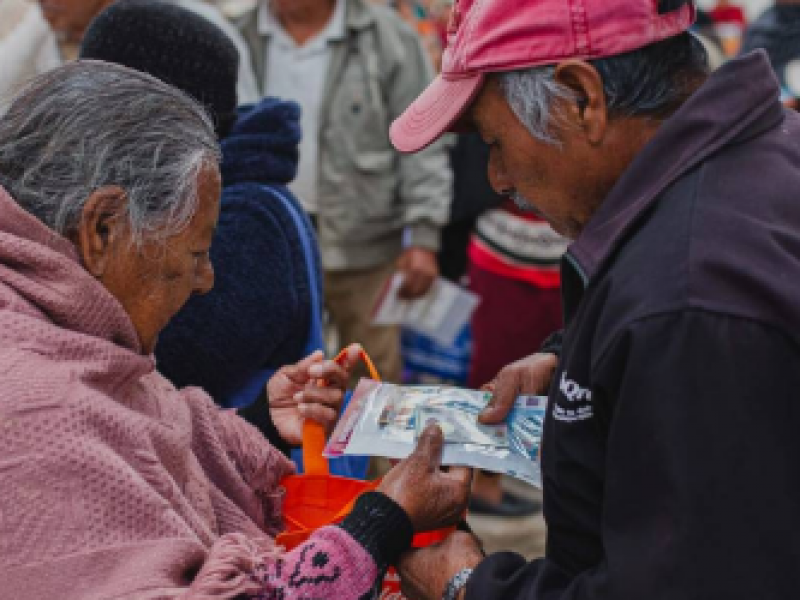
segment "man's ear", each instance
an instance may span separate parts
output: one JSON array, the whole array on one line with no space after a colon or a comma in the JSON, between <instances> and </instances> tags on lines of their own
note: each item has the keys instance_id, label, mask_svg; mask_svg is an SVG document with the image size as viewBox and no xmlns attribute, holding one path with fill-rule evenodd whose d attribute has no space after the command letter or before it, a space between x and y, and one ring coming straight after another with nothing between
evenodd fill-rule
<instances>
[{"instance_id":1,"label":"man's ear","mask_svg":"<svg viewBox=\"0 0 800 600\"><path fill-rule=\"evenodd\" d=\"M123 229L125 222L124 218L127 198L123 189L116 186L107 186L99 189L92 193L85 203L75 233L75 242L84 266L95 278L101 278L105 273L110 257L124 235Z\"/></svg>"},{"instance_id":2,"label":"man's ear","mask_svg":"<svg viewBox=\"0 0 800 600\"><path fill-rule=\"evenodd\" d=\"M577 60L568 60L557 65L555 72L555 78L557 82L571 90L575 100L566 101L563 113L571 124L584 133L587 141L594 146L600 145L606 133L608 124L608 110L601 76L594 67L585 61Z\"/></svg>"}]
</instances>

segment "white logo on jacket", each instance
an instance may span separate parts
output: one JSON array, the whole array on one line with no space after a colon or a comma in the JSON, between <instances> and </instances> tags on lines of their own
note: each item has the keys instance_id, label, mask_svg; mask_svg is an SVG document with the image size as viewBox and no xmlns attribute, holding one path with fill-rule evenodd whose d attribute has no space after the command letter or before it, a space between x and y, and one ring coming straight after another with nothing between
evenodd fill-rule
<instances>
[{"instance_id":1,"label":"white logo on jacket","mask_svg":"<svg viewBox=\"0 0 800 600\"><path fill-rule=\"evenodd\" d=\"M566 372L562 372L559 390L569 403L573 404L580 403L579 406L567 408L554 403L553 410L553 417L557 420L565 422L573 422L580 421L592 418L593 414L592 399L592 391L588 388L583 387L573 380L569 379Z\"/></svg>"}]
</instances>

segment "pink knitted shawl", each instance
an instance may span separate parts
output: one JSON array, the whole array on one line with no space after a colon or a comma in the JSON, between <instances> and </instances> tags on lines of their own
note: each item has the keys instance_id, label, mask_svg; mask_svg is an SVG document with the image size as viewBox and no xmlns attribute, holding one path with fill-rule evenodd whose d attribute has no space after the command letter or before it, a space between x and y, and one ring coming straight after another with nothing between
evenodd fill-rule
<instances>
[{"instance_id":1,"label":"pink knitted shawl","mask_svg":"<svg viewBox=\"0 0 800 600\"><path fill-rule=\"evenodd\" d=\"M281 499L278 482L294 469L289 461L265 442L262 436L233 413L219 411L205 392L195 389L177 391L154 370L153 358L142 355L135 329L120 304L80 266L73 246L23 210L0 187L0 599L189 598L230 598L252 589L245 576L257 555L273 551L270 536L279 531Z\"/></svg>"}]
</instances>

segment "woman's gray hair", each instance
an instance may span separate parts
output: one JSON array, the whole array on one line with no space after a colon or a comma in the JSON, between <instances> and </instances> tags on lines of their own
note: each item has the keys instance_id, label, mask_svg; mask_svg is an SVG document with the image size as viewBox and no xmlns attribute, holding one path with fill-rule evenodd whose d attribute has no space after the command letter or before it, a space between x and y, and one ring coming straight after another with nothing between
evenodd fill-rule
<instances>
[{"instance_id":1,"label":"woman's gray hair","mask_svg":"<svg viewBox=\"0 0 800 600\"><path fill-rule=\"evenodd\" d=\"M625 54L591 61L601 77L609 113L614 117L648 116L657 119L666 118L684 102L709 72L707 54L701 43L691 33L685 33ZM546 143L558 144L558 115L553 112L559 100L578 101L571 89L556 81L554 67L546 66L504 73L499 76L500 86L513 112L534 137Z\"/></svg>"},{"instance_id":2,"label":"woman's gray hair","mask_svg":"<svg viewBox=\"0 0 800 600\"><path fill-rule=\"evenodd\" d=\"M85 201L97 190L107 186L118 186L126 192L128 217L133 242L138 245L149 239L162 240L184 229L198 209L197 177L202 168L219 162L220 154L212 122L203 108L184 93L148 75L117 65L93 61L80 61L59 68L35 79L17 95L8 112L0 121L0 176L17 203L59 234L69 236L79 223Z\"/></svg>"}]
</instances>

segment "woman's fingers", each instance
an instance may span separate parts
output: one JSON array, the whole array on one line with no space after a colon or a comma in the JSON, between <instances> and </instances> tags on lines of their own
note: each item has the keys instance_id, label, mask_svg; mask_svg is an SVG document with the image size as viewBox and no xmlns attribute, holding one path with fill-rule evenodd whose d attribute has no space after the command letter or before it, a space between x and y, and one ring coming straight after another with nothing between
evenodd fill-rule
<instances>
[{"instance_id":1,"label":"woman's fingers","mask_svg":"<svg viewBox=\"0 0 800 600\"><path fill-rule=\"evenodd\" d=\"M324 360L324 356L323 352L318 350L305 358L296 364L285 367L280 370L289 380L298 385L302 385L309 381L312 376L310 372L314 366Z\"/></svg>"},{"instance_id":2,"label":"woman's fingers","mask_svg":"<svg viewBox=\"0 0 800 600\"><path fill-rule=\"evenodd\" d=\"M344 394L343 390L336 388L325 388L314 386L310 386L295 395L294 399L301 404L317 404L329 407L338 410L341 405L344 398Z\"/></svg>"},{"instance_id":3,"label":"woman's fingers","mask_svg":"<svg viewBox=\"0 0 800 600\"><path fill-rule=\"evenodd\" d=\"M336 421L338 417L338 412L336 409L320 404L304 404L306 403L298 405L298 410L304 418L314 421L327 428L331 427Z\"/></svg>"},{"instance_id":4,"label":"woman's fingers","mask_svg":"<svg viewBox=\"0 0 800 600\"><path fill-rule=\"evenodd\" d=\"M473 469L465 467L451 467L447 472L443 472L443 476L450 478L455 482L466 487L468 490L471 486L474 472Z\"/></svg>"},{"instance_id":5,"label":"woman's fingers","mask_svg":"<svg viewBox=\"0 0 800 600\"><path fill-rule=\"evenodd\" d=\"M355 366L359 363L363 349L360 344L351 344L346 348L340 365L349 373L352 371Z\"/></svg>"},{"instance_id":6,"label":"woman's fingers","mask_svg":"<svg viewBox=\"0 0 800 600\"><path fill-rule=\"evenodd\" d=\"M349 372L334 361L330 360L326 360L312 365L309 369L310 376L314 379L324 381L327 386L342 389L346 387L349 376Z\"/></svg>"}]
</instances>

